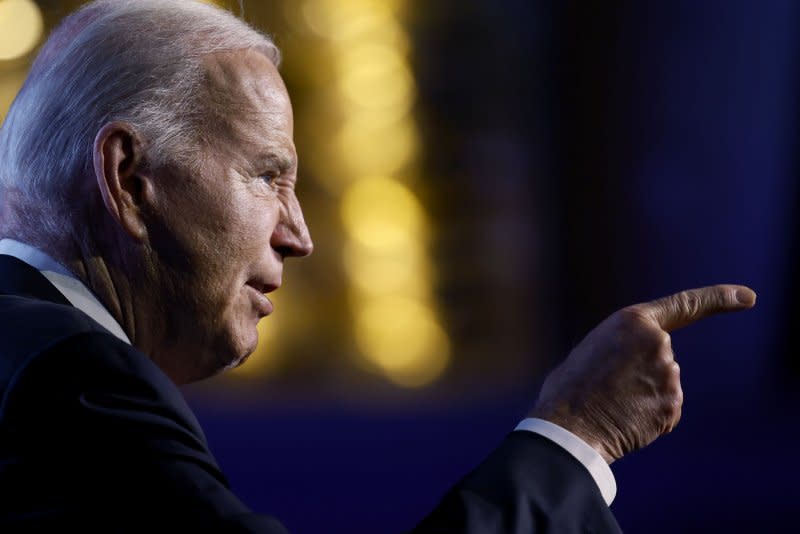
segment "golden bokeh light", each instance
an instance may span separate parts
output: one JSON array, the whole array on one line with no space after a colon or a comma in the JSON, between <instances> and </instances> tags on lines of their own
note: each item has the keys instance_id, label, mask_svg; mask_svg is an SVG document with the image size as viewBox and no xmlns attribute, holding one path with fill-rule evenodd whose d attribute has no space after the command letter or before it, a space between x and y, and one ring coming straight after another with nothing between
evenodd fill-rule
<instances>
[{"instance_id":1,"label":"golden bokeh light","mask_svg":"<svg viewBox=\"0 0 800 534\"><path fill-rule=\"evenodd\" d=\"M345 229L352 238L362 245L373 250L390 251L404 251L408 249L410 241L416 241L424 237L425 220L422 208L414 194L404 185L392 179L376 177L360 180L353 184L343 196L341 204L341 214Z\"/></svg>"},{"instance_id":2,"label":"golden bokeh light","mask_svg":"<svg viewBox=\"0 0 800 534\"><path fill-rule=\"evenodd\" d=\"M375 121L372 115L364 115L347 121L338 133L335 141L340 154L342 164L352 175L391 175L400 171L416 157L419 145L419 134L413 121L408 117L388 125Z\"/></svg>"},{"instance_id":3,"label":"golden bokeh light","mask_svg":"<svg viewBox=\"0 0 800 534\"><path fill-rule=\"evenodd\" d=\"M394 105L377 108L368 108L361 102L351 99L342 99L337 104L346 120L355 124L366 124L372 131L384 132L408 120L414 100L412 91L397 99ZM416 150L416 144L411 149ZM415 133L412 142L416 139Z\"/></svg>"},{"instance_id":4,"label":"golden bokeh light","mask_svg":"<svg viewBox=\"0 0 800 534\"><path fill-rule=\"evenodd\" d=\"M41 11L33 0L0 0L0 60L10 60L22 57L32 51L39 41L42 35L44 26Z\"/></svg>"},{"instance_id":5,"label":"golden bokeh light","mask_svg":"<svg viewBox=\"0 0 800 534\"><path fill-rule=\"evenodd\" d=\"M396 50L381 44L356 47L347 53L343 62L342 73L339 79L339 90L354 106L369 109L399 108L407 111L410 107L413 99L414 86L413 79L406 61Z\"/></svg>"},{"instance_id":6,"label":"golden bokeh light","mask_svg":"<svg viewBox=\"0 0 800 534\"><path fill-rule=\"evenodd\" d=\"M325 46L328 61L319 66L317 81L321 86L335 88L324 101L325 113L314 113L315 125L319 116L330 116L330 128L319 140L320 168L314 169L320 180L340 201L340 215L347 238L341 258L349 282L354 316L354 336L363 360L394 383L404 387L422 387L441 375L449 362L449 339L436 318L433 294L433 274L427 252L428 228L426 213L417 196L398 178L415 171L420 148L419 129L412 114L417 89L409 61L409 36L401 21L408 4L407 0L306 0L290 10L289 17L297 30L310 32Z\"/></svg>"},{"instance_id":7,"label":"golden bokeh light","mask_svg":"<svg viewBox=\"0 0 800 534\"><path fill-rule=\"evenodd\" d=\"M434 312L427 306L417 301L401 297L389 297L372 300L359 311L356 318L356 341L367 359L381 369L393 381L406 387L419 387L427 384L439 376L446 366L449 358L449 343L447 337L437 321Z\"/></svg>"},{"instance_id":8,"label":"golden bokeh light","mask_svg":"<svg viewBox=\"0 0 800 534\"><path fill-rule=\"evenodd\" d=\"M395 17L400 7L401 2L389 0L308 0L303 5L301 11L304 23L313 33L320 37L335 42L345 42L373 38L382 39L391 38L400 44L404 32L397 22Z\"/></svg>"},{"instance_id":9,"label":"golden bokeh light","mask_svg":"<svg viewBox=\"0 0 800 534\"><path fill-rule=\"evenodd\" d=\"M345 270L352 284L365 296L378 296L392 294L411 296L418 298L426 298L430 297L431 277L430 268L422 246L416 241L409 241L395 250L379 251L366 247L352 240L346 245L343 256Z\"/></svg>"}]
</instances>

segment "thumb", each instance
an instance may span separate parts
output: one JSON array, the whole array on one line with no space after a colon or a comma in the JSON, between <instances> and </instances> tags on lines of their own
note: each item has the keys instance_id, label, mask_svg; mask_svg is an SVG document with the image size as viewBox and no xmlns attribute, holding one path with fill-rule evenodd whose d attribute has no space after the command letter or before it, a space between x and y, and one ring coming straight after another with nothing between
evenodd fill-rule
<instances>
[{"instance_id":1,"label":"thumb","mask_svg":"<svg viewBox=\"0 0 800 534\"><path fill-rule=\"evenodd\" d=\"M665 331L669 332L686 326L706 317L720 313L748 309L755 305L756 293L746 286L725 284L687 290L649 302L631 306L635 311L652 319Z\"/></svg>"}]
</instances>

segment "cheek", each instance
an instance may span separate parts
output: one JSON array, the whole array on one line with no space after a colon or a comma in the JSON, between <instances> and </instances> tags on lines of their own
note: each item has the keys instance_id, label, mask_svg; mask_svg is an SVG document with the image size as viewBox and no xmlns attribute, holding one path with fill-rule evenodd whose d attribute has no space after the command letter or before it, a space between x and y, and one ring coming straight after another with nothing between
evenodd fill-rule
<instances>
[{"instance_id":1,"label":"cheek","mask_svg":"<svg viewBox=\"0 0 800 534\"><path fill-rule=\"evenodd\" d=\"M241 205L242 209L229 213L225 222L221 221L205 235L202 248L204 257L198 262L204 266L202 276L205 289L211 298L222 302L218 303L216 309L232 307L236 316L243 312L247 316L252 315L252 303L244 284L254 275L272 271L271 244L271 236L278 219L277 210L262 203L251 203Z\"/></svg>"},{"instance_id":2,"label":"cheek","mask_svg":"<svg viewBox=\"0 0 800 534\"><path fill-rule=\"evenodd\" d=\"M231 253L229 240L225 237L231 235L237 224L227 205L229 199L219 198L215 200L208 195L195 194L176 199L163 207L163 218L157 221L158 225L151 235L154 247L162 258L181 272L200 273L219 263L221 258Z\"/></svg>"},{"instance_id":3,"label":"cheek","mask_svg":"<svg viewBox=\"0 0 800 534\"><path fill-rule=\"evenodd\" d=\"M244 188L215 203L204 202L204 206L187 207L191 212L191 223L183 223L184 244L180 247L185 254L187 262L192 264L202 290L215 300L240 300L241 296L239 289L253 273L253 267L263 268L271 247L271 237L280 217L282 203L276 195L266 199L262 192L254 193Z\"/></svg>"},{"instance_id":4,"label":"cheek","mask_svg":"<svg viewBox=\"0 0 800 534\"><path fill-rule=\"evenodd\" d=\"M237 214L236 221L236 228L231 233L236 235L239 243L249 250L253 254L264 254L264 247L268 244L281 216L282 204L276 197L272 199L258 199L245 205Z\"/></svg>"},{"instance_id":5,"label":"cheek","mask_svg":"<svg viewBox=\"0 0 800 534\"><path fill-rule=\"evenodd\" d=\"M201 253L207 255L211 263L224 270L225 266L232 267L243 259L249 252L249 245L259 234L259 220L263 217L250 198L226 198L222 207L218 204L201 215L201 219L196 228L196 233L200 240Z\"/></svg>"}]
</instances>

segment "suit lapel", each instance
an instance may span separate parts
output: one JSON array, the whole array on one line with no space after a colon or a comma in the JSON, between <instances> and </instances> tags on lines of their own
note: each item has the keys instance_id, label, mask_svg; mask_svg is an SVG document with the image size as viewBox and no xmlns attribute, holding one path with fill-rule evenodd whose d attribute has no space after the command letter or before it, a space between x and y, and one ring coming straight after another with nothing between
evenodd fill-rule
<instances>
[{"instance_id":1,"label":"suit lapel","mask_svg":"<svg viewBox=\"0 0 800 534\"><path fill-rule=\"evenodd\" d=\"M0 254L0 295L11 295L24 296L37 299L47 300L58 304L71 305L61 292L54 286L36 269L15 257Z\"/></svg>"}]
</instances>

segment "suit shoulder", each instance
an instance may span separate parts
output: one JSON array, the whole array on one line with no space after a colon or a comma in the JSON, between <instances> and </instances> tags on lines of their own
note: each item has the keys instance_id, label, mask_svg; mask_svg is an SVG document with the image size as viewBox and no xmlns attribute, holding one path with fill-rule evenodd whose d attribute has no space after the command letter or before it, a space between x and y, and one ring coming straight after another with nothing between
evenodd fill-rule
<instances>
[{"instance_id":1,"label":"suit shoulder","mask_svg":"<svg viewBox=\"0 0 800 534\"><path fill-rule=\"evenodd\" d=\"M0 347L0 354L5 362L40 351L62 339L81 333L101 333L107 331L83 312L71 306L38 299L14 295L0 295Z\"/></svg>"},{"instance_id":2,"label":"suit shoulder","mask_svg":"<svg viewBox=\"0 0 800 534\"><path fill-rule=\"evenodd\" d=\"M0 397L4 394L14 376L33 358L65 339L84 333L100 334L107 331L82 312L74 307L34 298L12 295L0 295Z\"/></svg>"},{"instance_id":3,"label":"suit shoulder","mask_svg":"<svg viewBox=\"0 0 800 534\"><path fill-rule=\"evenodd\" d=\"M75 436L75 444L94 449L103 443L114 448L139 446L138 450L168 452L194 458L207 466L219 477L218 470L207 449L206 439L198 422L176 385L145 355L108 333L82 332L62 339L29 358L9 380L0 405L0 440L21 450L32 450L43 444L49 448L49 435Z\"/></svg>"},{"instance_id":4,"label":"suit shoulder","mask_svg":"<svg viewBox=\"0 0 800 534\"><path fill-rule=\"evenodd\" d=\"M202 512L210 525L226 514L236 518L251 513L229 492L229 487L206 443L202 430L176 386L142 353L108 333L80 332L63 338L27 359L10 382L0 405L0 492L15 494L0 509L0 531L4 520L26 524L66 524L73 520L105 522L131 513L130 531L140 531L142 523L170 517L185 519Z\"/></svg>"},{"instance_id":5,"label":"suit shoulder","mask_svg":"<svg viewBox=\"0 0 800 534\"><path fill-rule=\"evenodd\" d=\"M59 401L86 404L92 399L123 399L131 406L163 412L167 410L184 416L192 414L176 385L144 354L106 331L68 331L63 338L54 338L50 344L42 346L27 357L8 378L3 402L0 406L0 413L8 413L12 408L9 403L24 402L26 411L36 405L42 405L54 412Z\"/></svg>"}]
</instances>

